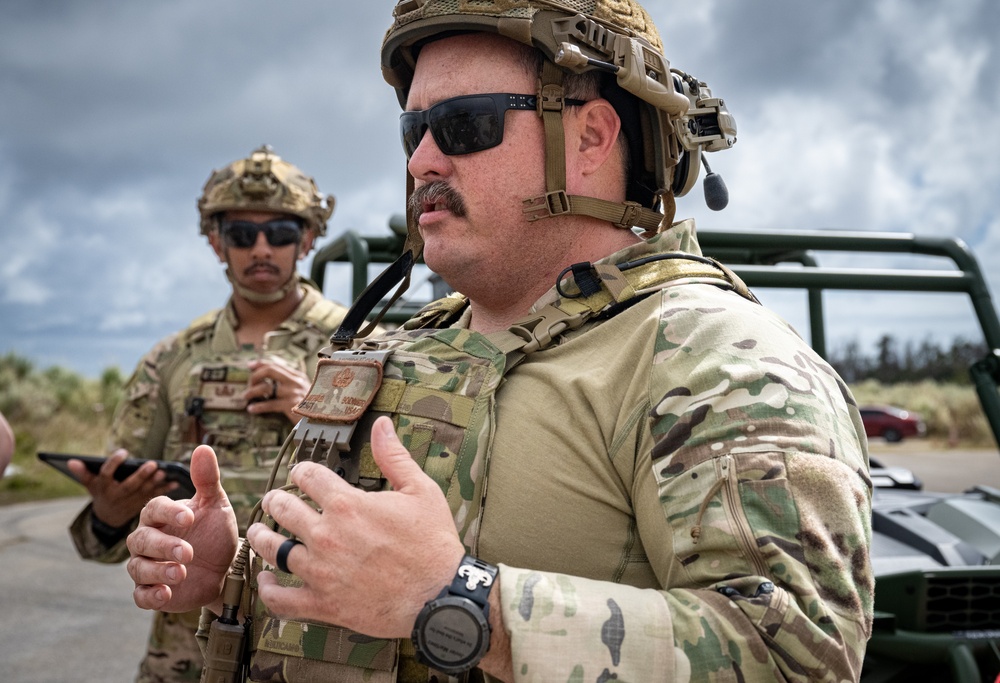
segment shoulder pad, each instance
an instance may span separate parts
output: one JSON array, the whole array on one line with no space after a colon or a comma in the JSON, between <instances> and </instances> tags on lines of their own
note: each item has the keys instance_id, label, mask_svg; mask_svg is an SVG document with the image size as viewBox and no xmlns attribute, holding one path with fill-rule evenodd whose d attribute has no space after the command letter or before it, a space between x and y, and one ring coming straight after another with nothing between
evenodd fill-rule
<instances>
[{"instance_id":1,"label":"shoulder pad","mask_svg":"<svg viewBox=\"0 0 1000 683\"><path fill-rule=\"evenodd\" d=\"M463 295L454 293L430 303L403 324L403 329L442 328L452 323L458 319L468 304L468 299Z\"/></svg>"},{"instance_id":2,"label":"shoulder pad","mask_svg":"<svg viewBox=\"0 0 1000 683\"><path fill-rule=\"evenodd\" d=\"M214 327L223 309L215 309L195 318L186 329L179 333L179 340L182 344L193 343L204 339L211 331Z\"/></svg>"},{"instance_id":3,"label":"shoulder pad","mask_svg":"<svg viewBox=\"0 0 1000 683\"><path fill-rule=\"evenodd\" d=\"M305 283L303 287L307 303L311 305L304 311L303 318L305 323L321 330L326 334L332 333L340 324L347 312L346 308L340 304L325 298L319 290Z\"/></svg>"}]
</instances>

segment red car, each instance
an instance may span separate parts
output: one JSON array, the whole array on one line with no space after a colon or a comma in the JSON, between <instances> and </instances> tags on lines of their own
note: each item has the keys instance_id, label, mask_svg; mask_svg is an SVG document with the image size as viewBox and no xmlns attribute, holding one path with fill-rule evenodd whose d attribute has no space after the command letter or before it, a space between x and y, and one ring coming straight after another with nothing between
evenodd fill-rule
<instances>
[{"instance_id":1,"label":"red car","mask_svg":"<svg viewBox=\"0 0 1000 683\"><path fill-rule=\"evenodd\" d=\"M859 411L868 437L882 437L888 442L898 442L907 437L923 437L926 433L926 425L919 414L891 406L862 406Z\"/></svg>"}]
</instances>

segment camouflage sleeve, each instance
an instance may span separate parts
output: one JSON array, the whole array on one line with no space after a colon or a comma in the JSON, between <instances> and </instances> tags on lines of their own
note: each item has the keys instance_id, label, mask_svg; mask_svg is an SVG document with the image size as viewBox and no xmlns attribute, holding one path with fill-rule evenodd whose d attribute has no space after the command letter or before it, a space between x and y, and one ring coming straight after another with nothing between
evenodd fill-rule
<instances>
[{"instance_id":1,"label":"camouflage sleeve","mask_svg":"<svg viewBox=\"0 0 1000 683\"><path fill-rule=\"evenodd\" d=\"M765 310L701 286L685 286L683 294L672 293L662 313L651 375L649 420L636 455L636 494L659 497L643 514L642 501L635 500L638 530L662 585L658 591L502 566L500 586L504 625L510 636L517 681L588 680L757 681L857 681L872 620L873 581L869 558L871 493L865 441L852 397L835 373L780 321Z\"/></svg>"},{"instance_id":2,"label":"camouflage sleeve","mask_svg":"<svg viewBox=\"0 0 1000 683\"><path fill-rule=\"evenodd\" d=\"M166 389L161 378L161 372L170 362L177 350L177 335L172 335L158 343L140 362L124 387L122 400L116 410L112 423L107 452L123 447L134 457L160 459L171 419L171 411ZM91 505L89 502L69 526L70 536L81 558L104 563L118 563L129 557L124 538L108 548L94 532L91 523Z\"/></svg>"},{"instance_id":3,"label":"camouflage sleeve","mask_svg":"<svg viewBox=\"0 0 1000 683\"><path fill-rule=\"evenodd\" d=\"M161 341L143 357L124 387L122 400L117 408L112 422L108 448L109 452L118 448L124 448L134 457L160 459L171 423L172 416L167 383L170 379L164 375L175 360L180 349L177 335L171 335Z\"/></svg>"},{"instance_id":4,"label":"camouflage sleeve","mask_svg":"<svg viewBox=\"0 0 1000 683\"><path fill-rule=\"evenodd\" d=\"M106 546L94 532L91 522L92 507L89 502L70 525L70 536L79 555L82 559L111 564L121 562L129 558L129 552L126 546L126 540L127 534L112 546ZM129 533L138 525L138 519L134 519L130 526Z\"/></svg>"}]
</instances>

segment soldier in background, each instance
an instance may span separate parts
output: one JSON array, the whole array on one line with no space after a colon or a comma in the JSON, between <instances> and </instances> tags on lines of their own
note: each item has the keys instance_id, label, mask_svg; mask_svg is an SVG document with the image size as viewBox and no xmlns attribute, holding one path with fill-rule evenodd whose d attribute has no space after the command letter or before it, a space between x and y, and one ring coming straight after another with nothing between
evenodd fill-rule
<instances>
[{"instance_id":1,"label":"soldier in background","mask_svg":"<svg viewBox=\"0 0 1000 683\"><path fill-rule=\"evenodd\" d=\"M276 453L298 417L290 411L304 396L316 367L317 354L341 320L346 309L325 299L312 284L297 274L296 267L326 230L334 199L319 192L313 180L265 146L211 174L198 201L201 231L225 268L233 292L227 304L196 319L187 329L161 340L137 365L114 417L109 449L114 451L98 475L90 475L78 460L72 467L93 498L70 526L73 539L81 557L102 562L118 562L128 557L124 542L148 499L171 490L152 462L125 480L117 483L111 475L125 457L187 461L198 444L211 444L219 455L225 486L244 533L249 511L263 495ZM199 615L159 613L155 617L147 651L136 680L142 683L199 680L203 660L194 637Z\"/></svg>"},{"instance_id":2,"label":"soldier in background","mask_svg":"<svg viewBox=\"0 0 1000 683\"><path fill-rule=\"evenodd\" d=\"M873 616L873 577L869 559L871 490L865 436L855 402L841 379L786 323L760 305L735 274L701 255L692 220L674 221L674 198L690 191L705 153L729 147L736 128L723 103L698 79L666 63L659 34L645 10L633 0L399 0L382 47L382 71L405 107L399 123L411 181L409 249L385 274L392 281L418 254L460 294L432 304L396 333L355 341L346 322L301 409L308 413L290 489L269 491L261 503L266 517L246 534L259 562L247 564L208 446L193 453L194 499L186 504L161 497L149 502L128 541L138 606L184 610L204 603L219 615L208 649L225 671L239 615L253 615L247 676L254 681L448 681L481 675L505 681L857 681ZM314 432L338 444L354 428L347 450L339 453ZM223 581L224 567L234 559L234 580ZM248 592L238 595L245 566Z\"/></svg>"}]
</instances>

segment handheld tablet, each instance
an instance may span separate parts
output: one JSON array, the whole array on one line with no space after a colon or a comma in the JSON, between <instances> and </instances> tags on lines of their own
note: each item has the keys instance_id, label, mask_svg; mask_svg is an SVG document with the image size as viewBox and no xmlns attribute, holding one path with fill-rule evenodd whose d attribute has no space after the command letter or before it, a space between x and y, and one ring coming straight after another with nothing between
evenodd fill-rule
<instances>
[{"instance_id":1,"label":"handheld tablet","mask_svg":"<svg viewBox=\"0 0 1000 683\"><path fill-rule=\"evenodd\" d=\"M166 473L166 481L179 483L178 487L166 495L177 500L193 497L195 491L188 468L179 462L155 460L158 467ZM66 463L72 459L81 460L91 473L97 474L107 458L96 456L43 452L38 452L38 458L78 482L76 477ZM116 469L113 476L118 481L122 481L149 460L128 458Z\"/></svg>"}]
</instances>

